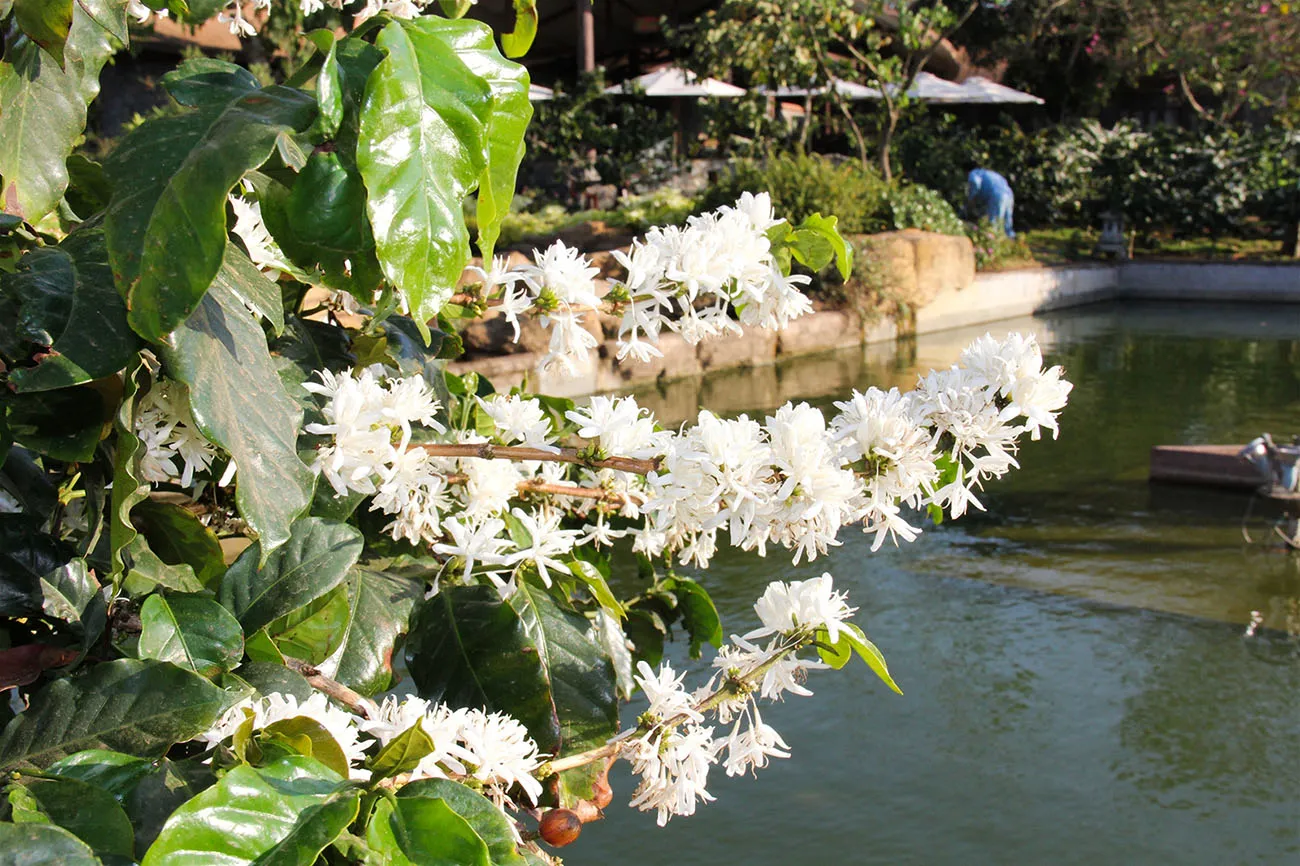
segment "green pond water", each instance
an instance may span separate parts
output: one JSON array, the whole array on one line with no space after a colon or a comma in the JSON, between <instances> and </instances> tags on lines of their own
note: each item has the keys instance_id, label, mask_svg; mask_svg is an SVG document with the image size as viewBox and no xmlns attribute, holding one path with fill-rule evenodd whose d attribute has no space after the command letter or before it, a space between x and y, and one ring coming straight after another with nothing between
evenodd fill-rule
<instances>
[{"instance_id":1,"label":"green pond water","mask_svg":"<svg viewBox=\"0 0 1300 866\"><path fill-rule=\"evenodd\" d=\"M978 332L1033 331L1075 384L1059 440L1027 444L1020 455L1023 469L987 488L984 514L930 529L914 544L870 554L868 538L850 531L832 555L793 569L783 556L723 555L704 577L731 633L752 628L751 603L770 579L832 573L859 607L858 621L884 652L906 696L893 696L861 665L811 675L812 698L794 698L763 712L791 746L794 755L745 780L711 776L715 802L660 829L651 815L626 808L634 782L623 763L612 775L616 804L562 855L570 866L605 864L1217 864L1300 862L1300 644L1286 632L1300 625L1300 561L1261 544L1270 524L1247 495L1147 484L1148 453L1154 443L1243 443L1261 432L1300 433L1300 308L1103 305L924 337L895 354L877 348L815 358L784 367L680 384L646 397L669 419L699 404L757 411L802 396L824 405L853 386L911 384L919 370L950 363ZM1252 638L1243 633L1253 610L1264 616L1264 628ZM673 658L697 669L678 644Z\"/></svg>"}]
</instances>

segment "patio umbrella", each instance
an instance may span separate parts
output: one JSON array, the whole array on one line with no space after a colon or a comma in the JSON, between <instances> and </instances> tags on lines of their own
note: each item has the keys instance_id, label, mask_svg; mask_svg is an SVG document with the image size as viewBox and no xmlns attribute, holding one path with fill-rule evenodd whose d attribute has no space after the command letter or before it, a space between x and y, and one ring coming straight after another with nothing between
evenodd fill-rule
<instances>
[{"instance_id":1,"label":"patio umbrella","mask_svg":"<svg viewBox=\"0 0 1300 866\"><path fill-rule=\"evenodd\" d=\"M633 94L639 89L645 96L656 97L737 97L746 94L745 89L711 78L701 78L688 71L673 67L657 70L604 89L606 94Z\"/></svg>"},{"instance_id":2,"label":"patio umbrella","mask_svg":"<svg viewBox=\"0 0 1300 866\"><path fill-rule=\"evenodd\" d=\"M964 94L963 98L944 100L951 102L980 103L1008 103L1045 104L1043 99L1033 95L992 81L982 76L970 76L959 85Z\"/></svg>"},{"instance_id":3,"label":"patio umbrella","mask_svg":"<svg viewBox=\"0 0 1300 866\"><path fill-rule=\"evenodd\" d=\"M548 101L554 98L554 91L550 88L540 85L530 83L528 100L532 102L541 101Z\"/></svg>"},{"instance_id":4,"label":"patio umbrella","mask_svg":"<svg viewBox=\"0 0 1300 866\"><path fill-rule=\"evenodd\" d=\"M927 72L922 71L917 76L907 92L908 96L922 101L942 103L947 102L962 102L967 94L960 85L954 83Z\"/></svg>"},{"instance_id":5,"label":"patio umbrella","mask_svg":"<svg viewBox=\"0 0 1300 866\"><path fill-rule=\"evenodd\" d=\"M872 99L881 97L880 91L874 88L837 78L832 80L832 85L837 93L850 100ZM825 93L827 89L824 85L812 88L786 87L772 89L762 88L758 92L780 98L789 97L801 97L809 95L820 95Z\"/></svg>"}]
</instances>

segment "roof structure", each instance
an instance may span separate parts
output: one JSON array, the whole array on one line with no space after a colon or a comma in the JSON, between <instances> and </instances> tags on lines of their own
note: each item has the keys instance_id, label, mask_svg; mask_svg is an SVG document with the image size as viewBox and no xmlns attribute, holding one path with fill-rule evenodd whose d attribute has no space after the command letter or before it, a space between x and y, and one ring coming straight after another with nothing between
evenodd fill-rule
<instances>
[{"instance_id":1,"label":"roof structure","mask_svg":"<svg viewBox=\"0 0 1300 866\"><path fill-rule=\"evenodd\" d=\"M982 76L971 76L963 80L959 85L964 94L961 99L943 100L950 102L979 103L983 104L1004 103L1042 104L1046 101L1032 94L1000 84Z\"/></svg>"}]
</instances>

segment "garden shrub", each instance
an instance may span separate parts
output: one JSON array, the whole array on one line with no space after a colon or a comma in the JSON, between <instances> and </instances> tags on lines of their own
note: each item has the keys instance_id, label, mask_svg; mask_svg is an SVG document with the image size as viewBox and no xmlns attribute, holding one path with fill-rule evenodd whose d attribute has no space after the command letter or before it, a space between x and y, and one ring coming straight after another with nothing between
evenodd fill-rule
<instances>
[{"instance_id":1,"label":"garden shrub","mask_svg":"<svg viewBox=\"0 0 1300 866\"><path fill-rule=\"evenodd\" d=\"M925 186L904 183L896 185L890 189L886 196L890 214L890 227L895 230L914 229L960 236L965 235L965 228L953 208L938 191Z\"/></svg>"},{"instance_id":2,"label":"garden shrub","mask_svg":"<svg viewBox=\"0 0 1300 866\"><path fill-rule=\"evenodd\" d=\"M738 161L712 185L702 198L701 208L711 208L735 199L744 190L769 192L775 208L795 219L802 219L815 213L833 213L839 217L839 229L849 233L871 233L886 230L889 226L886 196L888 188L874 168L864 168L856 161L816 154L791 154L774 156L762 161L750 160Z\"/></svg>"}]
</instances>

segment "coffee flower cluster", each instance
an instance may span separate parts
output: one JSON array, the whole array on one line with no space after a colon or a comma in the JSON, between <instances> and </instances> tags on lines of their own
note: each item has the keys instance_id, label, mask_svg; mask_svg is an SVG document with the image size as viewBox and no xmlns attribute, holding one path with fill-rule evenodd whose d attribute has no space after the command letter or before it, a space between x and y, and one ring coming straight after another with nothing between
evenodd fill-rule
<instances>
[{"instance_id":1,"label":"coffee flower cluster","mask_svg":"<svg viewBox=\"0 0 1300 866\"><path fill-rule=\"evenodd\" d=\"M640 780L629 803L643 811L656 811L661 827L673 816L693 815L698 803L714 800L707 788L710 769L720 762L728 776L745 775L791 753L778 732L762 720L757 701L813 694L804 684L808 671L828 666L798 654L816 642L835 647L850 633L863 640L860 629L848 621L854 610L827 574L807 581L772 582L754 606L762 626L742 637L734 636L713 661L713 677L693 692L667 662L657 670L641 661L636 678L649 704L635 726L594 751L566 760L569 768L620 757L629 761ZM336 742L355 781L369 780L373 755L418 725L428 750L406 779L443 778L472 783L503 811L512 812L539 803L545 778L563 762L548 762L522 724L508 715L431 703L418 697L388 698L366 718L338 709L318 692L302 702L288 694L274 693L234 705L199 740L211 748L230 744L245 724L253 737L279 722L302 717L315 722ZM731 727L719 736L710 721Z\"/></svg>"},{"instance_id":2,"label":"coffee flower cluster","mask_svg":"<svg viewBox=\"0 0 1300 866\"><path fill-rule=\"evenodd\" d=\"M1034 338L1014 334L1003 340L982 336L963 353L960 364L924 376L912 393L870 388L838 403L829 421L818 407L788 403L760 422L745 415L725 420L703 409L694 424L675 432L661 429L633 397L598 397L565 415L585 444L580 453L644 460L644 473L563 461L555 421L535 399L512 395L478 399L478 408L491 423L469 430L448 430L434 418L443 410L422 378L386 378L381 368L322 376L307 388L327 399L322 410L327 422L305 428L327 437L315 464L339 495L351 492L373 496L371 507L392 516L392 536L430 545L434 552L458 560L464 578L480 573L509 595L517 569L530 563L549 586L551 573L578 544L606 545L626 533L638 552L706 567L722 540L763 555L771 544L793 551L795 563L824 554L844 526L859 522L878 548L887 538L913 540L921 530L912 512L933 506L954 517L981 506L976 494L984 481L1013 469L1019 436L1057 430L1056 418L1072 388L1056 366L1045 370ZM530 459L509 461L480 446L527 446ZM435 456L412 443L416 434L424 445L460 445L467 456ZM526 529L527 544L506 529L511 522ZM565 528L566 515L584 521Z\"/></svg>"},{"instance_id":3,"label":"coffee flower cluster","mask_svg":"<svg viewBox=\"0 0 1300 866\"><path fill-rule=\"evenodd\" d=\"M662 355L658 340L665 329L678 333L689 344L729 333L740 333L742 325L781 329L790 321L811 311L811 302L798 288L811 278L784 275L773 256L767 230L778 224L768 194L744 194L735 204L689 218L685 226L653 227L642 240L634 242L628 252L616 251L613 255L626 271L626 277L612 282L604 298L598 293L595 278L599 272L579 252L557 241L544 251L535 251L534 263L511 268L499 257L488 270L476 269L484 295L514 327L518 338L518 317L531 312L550 333L548 351L540 365L574 373L598 342L583 326L584 318L603 308L622 313L618 329L617 358L646 362Z\"/></svg>"}]
</instances>

